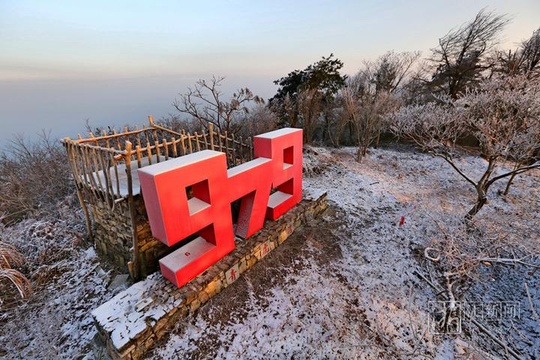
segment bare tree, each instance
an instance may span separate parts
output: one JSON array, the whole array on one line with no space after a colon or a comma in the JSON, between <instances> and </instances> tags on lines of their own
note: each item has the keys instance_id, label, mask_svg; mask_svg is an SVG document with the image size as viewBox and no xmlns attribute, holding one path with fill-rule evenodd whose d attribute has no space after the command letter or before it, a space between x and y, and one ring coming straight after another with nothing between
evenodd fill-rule
<instances>
[{"instance_id":1,"label":"bare tree","mask_svg":"<svg viewBox=\"0 0 540 360\"><path fill-rule=\"evenodd\" d=\"M524 136L516 139L513 147L513 151L509 152L510 160L514 162L513 167L515 171L510 176L507 182L503 195L508 195L511 186L515 178L520 172L516 170L536 162L540 159L540 139L533 141L534 134L540 134L538 129L539 123L530 127L527 131L532 133L528 136Z\"/></svg>"},{"instance_id":2,"label":"bare tree","mask_svg":"<svg viewBox=\"0 0 540 360\"><path fill-rule=\"evenodd\" d=\"M512 76L524 74L529 78L538 76L540 72L540 28L533 32L530 38L522 42L517 50L499 51L496 52L496 58L498 65L495 70L497 72Z\"/></svg>"},{"instance_id":3,"label":"bare tree","mask_svg":"<svg viewBox=\"0 0 540 360\"><path fill-rule=\"evenodd\" d=\"M492 49L497 42L497 37L510 20L505 15L497 15L482 8L473 20L450 32L440 39L438 47L432 49L431 61L435 67L430 84L435 92L447 94L454 99L481 80L483 71L491 67L492 63L487 63L484 58L486 53Z\"/></svg>"},{"instance_id":4,"label":"bare tree","mask_svg":"<svg viewBox=\"0 0 540 360\"><path fill-rule=\"evenodd\" d=\"M382 93L368 99L359 100L349 88L347 88L340 92L340 97L343 107L342 116L345 120L341 122L340 126L344 126L348 123L351 124L352 128L358 148L356 156L358 162L366 155L369 146L379 141L380 136L385 127L383 115L396 109L399 105L399 100L388 93Z\"/></svg>"},{"instance_id":5,"label":"bare tree","mask_svg":"<svg viewBox=\"0 0 540 360\"><path fill-rule=\"evenodd\" d=\"M410 71L421 54L417 52L406 52L400 53L388 52L373 62L365 62L363 68L353 77L347 79L346 87L340 91L339 96L342 106L341 119L337 126L337 140L338 142L345 127L349 126L349 131L358 146L357 161L361 160L366 154L369 147L374 143L378 143L381 134L385 127L383 120L384 115L397 109L401 103L398 93L409 79Z\"/></svg>"},{"instance_id":6,"label":"bare tree","mask_svg":"<svg viewBox=\"0 0 540 360\"><path fill-rule=\"evenodd\" d=\"M188 91L174 101L173 106L181 113L187 114L198 121L203 127L207 128L209 122L213 124L221 131L229 133L235 133L239 131L241 127L241 120L245 114L250 113L247 104L252 103L259 104L265 103L263 99L253 94L249 88L242 88L233 94L231 98L228 102L222 100L223 94L220 88L225 77L214 77L209 81L201 79L197 81L194 88L188 88Z\"/></svg>"},{"instance_id":7,"label":"bare tree","mask_svg":"<svg viewBox=\"0 0 540 360\"><path fill-rule=\"evenodd\" d=\"M468 107L468 111L475 127L474 131L479 134L477 138L485 153L500 154L500 160L509 160L513 162L513 171L510 175L505 189L503 193L508 194L512 182L519 173L518 169L537 164L540 159L540 81L530 81L525 74L517 77L495 79L487 83L484 87L489 87L486 91L476 91L470 100L464 98L463 105ZM499 143L492 140L498 139Z\"/></svg>"},{"instance_id":8,"label":"bare tree","mask_svg":"<svg viewBox=\"0 0 540 360\"><path fill-rule=\"evenodd\" d=\"M260 104L255 106L249 114L245 116L245 120L242 121L243 125L241 130L237 135L243 136L252 137L256 135L271 131L276 129L279 120L275 113L271 111L271 109L266 106Z\"/></svg>"},{"instance_id":9,"label":"bare tree","mask_svg":"<svg viewBox=\"0 0 540 360\"><path fill-rule=\"evenodd\" d=\"M394 51L390 51L379 57L374 63L368 62L365 63L365 69L363 71L375 86L374 90L377 94L383 92L390 93L396 93L408 81L413 68L413 67L420 57L420 51L395 53Z\"/></svg>"},{"instance_id":10,"label":"bare tree","mask_svg":"<svg viewBox=\"0 0 540 360\"><path fill-rule=\"evenodd\" d=\"M522 55L524 59L523 64L525 74L530 75L534 74L538 75L540 62L540 28L533 32L532 36L527 40L522 43L521 49Z\"/></svg>"},{"instance_id":11,"label":"bare tree","mask_svg":"<svg viewBox=\"0 0 540 360\"><path fill-rule=\"evenodd\" d=\"M540 81L528 81L523 77L518 78L494 79L485 81L479 89L469 91L461 98L457 100L447 99L444 105L431 104L406 107L390 117L392 131L397 135L413 140L422 148L447 161L457 173L475 188L477 195L476 203L466 215L466 219L471 219L487 203L489 187L496 181L540 167L539 158L533 159L527 164L520 163L511 170L496 171L498 166L507 159L520 159L524 153L538 152L540 146ZM461 170L456 159L456 141L466 135L472 135L478 140L481 153L488 164L477 181Z\"/></svg>"}]
</instances>

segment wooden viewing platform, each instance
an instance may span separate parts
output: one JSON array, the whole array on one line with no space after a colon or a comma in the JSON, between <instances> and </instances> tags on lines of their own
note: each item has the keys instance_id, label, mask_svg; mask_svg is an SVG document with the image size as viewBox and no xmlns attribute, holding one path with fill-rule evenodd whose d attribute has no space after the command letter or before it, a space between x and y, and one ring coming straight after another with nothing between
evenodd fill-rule
<instances>
[{"instance_id":1,"label":"wooden viewing platform","mask_svg":"<svg viewBox=\"0 0 540 360\"><path fill-rule=\"evenodd\" d=\"M144 126L140 129L125 129L120 134L115 131L97 135L90 133L88 138L83 138L79 135L77 139L64 138L63 143L66 149L76 188L79 201L84 212L89 238L93 240L99 253L105 256L121 269L128 270L133 279L137 280L156 270L158 259L172 250L152 237L141 193L137 169L174 158L204 150L213 150L226 153L228 168L253 160L252 140L219 132L210 122L206 129L199 133L177 132L159 125L149 116L149 126Z\"/></svg>"}]
</instances>

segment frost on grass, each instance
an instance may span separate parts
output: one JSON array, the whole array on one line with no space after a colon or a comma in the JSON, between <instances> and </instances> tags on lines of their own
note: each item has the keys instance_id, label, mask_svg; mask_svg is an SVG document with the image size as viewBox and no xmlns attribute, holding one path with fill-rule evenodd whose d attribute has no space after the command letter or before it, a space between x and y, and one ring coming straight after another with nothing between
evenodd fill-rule
<instances>
[{"instance_id":1,"label":"frost on grass","mask_svg":"<svg viewBox=\"0 0 540 360\"><path fill-rule=\"evenodd\" d=\"M347 289L340 279L321 268L311 259L303 259L302 270L286 278L286 283L272 288L262 295L254 293L249 279L246 280L249 293L246 303L236 305L242 306L248 315L235 317L226 323L215 322L200 315L178 334L172 336L165 347L154 352L155 358L173 359L179 357L191 357L208 338L215 338L214 344L220 344L206 353L206 358L238 359L279 358L352 358L360 349L368 347L370 334L366 333L365 316L358 306L358 294Z\"/></svg>"},{"instance_id":2,"label":"frost on grass","mask_svg":"<svg viewBox=\"0 0 540 360\"><path fill-rule=\"evenodd\" d=\"M93 341L96 331L90 311L121 288L111 291L106 288L112 274L102 265L93 248L83 243L84 223L80 213L66 211L65 216L60 219L29 219L9 228L2 229L2 237L18 249L27 259L27 274L33 285L34 293L28 301L0 308L0 357L8 359L34 358L39 359L65 358L70 359L85 356L92 353Z\"/></svg>"},{"instance_id":3,"label":"frost on grass","mask_svg":"<svg viewBox=\"0 0 540 360\"><path fill-rule=\"evenodd\" d=\"M441 236L441 227L449 232L456 231L463 226L463 217L475 195L465 182L441 159L417 152L410 148L372 150L361 164L354 161L354 149L332 150L310 147L306 153L304 186L307 197L327 190L329 202L336 211L327 215L322 224L313 225L315 229L332 228L332 235L329 239L319 230L305 240L304 246L311 250L304 254L291 253L291 263L281 264L282 276L263 290L249 285L257 281L257 274L272 266L272 254L235 284L237 294L245 282L247 295L241 301L234 297L225 305L212 301L184 323L179 324L166 344L153 351L151 358L173 359L178 357L259 359L264 358L332 358L342 359L361 358L466 358L472 354L485 357L485 350L502 357L501 349L472 326L464 334L448 338L433 332L430 302L438 300L433 290L412 273L424 270L421 249ZM518 236L525 236L523 246L531 247L531 239L538 238L538 229L530 224L539 223L538 212L540 199L538 174L533 173L516 179L514 192L504 199L496 195L505 184L494 185L492 200L475 219L479 227L494 222L497 232L507 228L509 245L516 242ZM533 359L537 323L528 320L515 324L497 324L499 333L515 334L503 338L510 343L515 343L521 335L519 350ZM474 290L481 300L517 298L525 305L527 301L525 291L512 287L497 296L486 281L483 288ZM471 156L463 156L456 161L474 176L482 176L478 170L486 160ZM490 277L508 285L528 271L522 268L513 269L514 277L504 278L510 271L505 267L498 267ZM322 264L314 259L324 256L325 242L339 244L340 256ZM529 291L532 297L538 295L538 286L529 278ZM275 252L287 252L287 242ZM223 317L220 306L224 306L228 316ZM540 310L537 297L532 304ZM226 291L221 297L233 296ZM405 224L399 226L402 217Z\"/></svg>"},{"instance_id":4,"label":"frost on grass","mask_svg":"<svg viewBox=\"0 0 540 360\"><path fill-rule=\"evenodd\" d=\"M360 164L354 160L356 149L308 148L304 155L304 178L305 198L326 191L331 208L320 222L306 226L187 319L178 323L168 338L159 343L147 357L153 359L199 358L204 359L318 358L359 359L470 358L472 353L505 357L504 351L472 325L466 323L462 334L448 337L435 334L430 326L430 302L440 300L432 289L413 273L433 269L423 256L423 247L440 243L443 233L458 234L463 224L463 217L475 199L474 190L440 158L434 158L406 146L395 149L372 149ZM101 358L91 341L97 332L91 321L91 312L117 293L107 287L112 275L93 253L80 244L85 225L79 215L68 212L60 219L29 220L9 229L2 229L2 237L30 259L28 273L38 290L37 298L0 314L0 358ZM481 264L462 300L481 303L515 301L520 305L520 317L515 319L485 318L483 324L527 359L539 358L540 271L519 265L492 264ZM475 226L485 229L503 255L533 253L528 260L540 266L540 172L536 170L517 177L509 195L500 197L506 183L495 183L490 189L490 201L474 219ZM455 160L472 177L482 176L479 169L485 166L485 159L463 155ZM431 279L439 285L439 274L434 271Z\"/></svg>"}]
</instances>

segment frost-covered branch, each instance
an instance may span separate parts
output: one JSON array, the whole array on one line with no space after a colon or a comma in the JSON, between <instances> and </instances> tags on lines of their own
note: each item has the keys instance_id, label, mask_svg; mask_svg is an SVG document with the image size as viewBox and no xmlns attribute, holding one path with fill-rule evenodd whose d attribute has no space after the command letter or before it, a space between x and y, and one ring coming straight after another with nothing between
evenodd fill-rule
<instances>
[{"instance_id":1,"label":"frost-covered branch","mask_svg":"<svg viewBox=\"0 0 540 360\"><path fill-rule=\"evenodd\" d=\"M540 162L536 161L534 164L527 166L520 167L512 171L494 177L488 182L490 186L493 182L494 182L509 176L520 174L532 169L539 168L540 168Z\"/></svg>"},{"instance_id":2,"label":"frost-covered branch","mask_svg":"<svg viewBox=\"0 0 540 360\"><path fill-rule=\"evenodd\" d=\"M444 156L438 155L448 162L454 169L460 175L468 182L472 184L474 186L478 185L458 167L452 159L452 158L445 155Z\"/></svg>"},{"instance_id":3,"label":"frost-covered branch","mask_svg":"<svg viewBox=\"0 0 540 360\"><path fill-rule=\"evenodd\" d=\"M471 218L487 203L488 190L493 183L504 178L514 176L539 167L538 160L540 153L540 80L521 77L497 78L483 82L480 88L467 92L462 98L455 100L444 98L440 99L441 104L431 103L425 105L409 106L390 116L388 120L391 124L390 129L396 136L414 141L422 149L442 158L462 177L474 187L477 193L476 203L466 215L467 220ZM459 168L454 161L458 141L472 136L477 142L480 153L488 161L479 180L475 180ZM513 170L500 174L496 174L496 167L506 160L517 162Z\"/></svg>"},{"instance_id":4,"label":"frost-covered branch","mask_svg":"<svg viewBox=\"0 0 540 360\"><path fill-rule=\"evenodd\" d=\"M209 81L202 79L197 82L194 88L189 88L185 94L180 94L179 98L174 101L173 106L181 113L186 114L199 121L201 125L207 128L208 123L214 124L219 130L229 132L238 132L241 127L237 124L242 120L242 116L249 113L248 103L253 102L258 105L264 103L263 99L253 94L249 88L242 88L233 94L228 102L222 101L223 93L219 90L225 77L214 77Z\"/></svg>"}]
</instances>

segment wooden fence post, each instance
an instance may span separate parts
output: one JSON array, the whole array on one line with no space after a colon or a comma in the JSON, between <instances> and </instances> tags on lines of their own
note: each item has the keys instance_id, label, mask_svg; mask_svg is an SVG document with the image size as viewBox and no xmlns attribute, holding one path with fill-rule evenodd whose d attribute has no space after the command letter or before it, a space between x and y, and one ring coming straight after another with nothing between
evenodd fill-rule
<instances>
[{"instance_id":1,"label":"wooden fence post","mask_svg":"<svg viewBox=\"0 0 540 360\"><path fill-rule=\"evenodd\" d=\"M207 124L209 125L208 127L210 139L211 150L215 150L214 145L214 137L213 124L211 123Z\"/></svg>"},{"instance_id":2,"label":"wooden fence post","mask_svg":"<svg viewBox=\"0 0 540 360\"><path fill-rule=\"evenodd\" d=\"M132 277L134 281L138 281L140 279L139 258L139 249L137 229L136 214L136 210L134 204L133 189L133 185L131 169L132 144L130 141L126 141L126 151L125 160L127 180L128 190L128 200L129 212L131 223L132 236L133 244L133 254L132 261L128 265L129 270Z\"/></svg>"}]
</instances>

